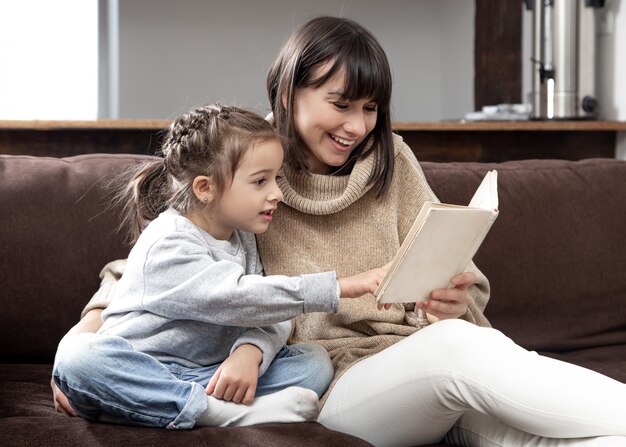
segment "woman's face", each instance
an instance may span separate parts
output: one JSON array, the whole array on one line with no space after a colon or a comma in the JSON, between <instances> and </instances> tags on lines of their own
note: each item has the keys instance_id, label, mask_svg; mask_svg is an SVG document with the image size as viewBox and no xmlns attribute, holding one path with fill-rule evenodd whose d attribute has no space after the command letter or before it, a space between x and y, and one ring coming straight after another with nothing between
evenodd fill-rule
<instances>
[{"instance_id":1,"label":"woman's face","mask_svg":"<svg viewBox=\"0 0 626 447\"><path fill-rule=\"evenodd\" d=\"M324 84L317 88L309 87L296 89L294 103L294 116L297 133L306 145L308 165L311 171L318 174L328 174L345 164L350 154L369 134L375 128L377 117L377 104L371 99L348 100L342 99L343 95L345 78L344 71L340 70ZM311 78L316 79L324 75L326 70L330 69L330 63L316 69Z\"/></svg>"}]
</instances>

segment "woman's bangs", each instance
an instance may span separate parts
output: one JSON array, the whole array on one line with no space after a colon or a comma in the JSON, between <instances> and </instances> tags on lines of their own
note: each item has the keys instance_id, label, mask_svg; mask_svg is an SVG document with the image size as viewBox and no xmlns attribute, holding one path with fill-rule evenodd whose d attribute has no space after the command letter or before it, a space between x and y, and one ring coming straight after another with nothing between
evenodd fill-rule
<instances>
[{"instance_id":1,"label":"woman's bangs","mask_svg":"<svg viewBox=\"0 0 626 447\"><path fill-rule=\"evenodd\" d=\"M342 65L345 69L345 99L354 100L369 98L373 99L379 107L386 108L390 101L391 95L391 77L387 65L384 61L384 59L378 58L376 54L372 54L372 48L364 42L358 40L351 48L347 47L337 59L337 64L343 59Z\"/></svg>"},{"instance_id":2,"label":"woman's bangs","mask_svg":"<svg viewBox=\"0 0 626 447\"><path fill-rule=\"evenodd\" d=\"M323 75L316 79L310 79L306 84L315 88L322 86L337 73L344 70L345 76L344 84L345 88L341 99L350 100L358 100L368 98L373 99L379 107L386 108L391 98L391 76L387 64L371 52L371 48L364 43L355 42L352 46L345 46L329 60L334 59L332 66ZM326 64L326 60L318 65Z\"/></svg>"}]
</instances>

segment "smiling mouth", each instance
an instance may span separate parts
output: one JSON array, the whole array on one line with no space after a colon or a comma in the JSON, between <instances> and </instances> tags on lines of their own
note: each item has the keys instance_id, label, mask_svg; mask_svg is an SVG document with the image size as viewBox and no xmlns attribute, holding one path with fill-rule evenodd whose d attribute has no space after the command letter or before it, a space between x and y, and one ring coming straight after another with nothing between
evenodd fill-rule
<instances>
[{"instance_id":1,"label":"smiling mouth","mask_svg":"<svg viewBox=\"0 0 626 447\"><path fill-rule=\"evenodd\" d=\"M353 146L356 140L351 140L345 139L329 133L330 138L342 146L348 148Z\"/></svg>"},{"instance_id":2,"label":"smiling mouth","mask_svg":"<svg viewBox=\"0 0 626 447\"><path fill-rule=\"evenodd\" d=\"M270 209L270 210L263 211L259 214L267 216L272 216L272 215L274 211L274 209Z\"/></svg>"}]
</instances>

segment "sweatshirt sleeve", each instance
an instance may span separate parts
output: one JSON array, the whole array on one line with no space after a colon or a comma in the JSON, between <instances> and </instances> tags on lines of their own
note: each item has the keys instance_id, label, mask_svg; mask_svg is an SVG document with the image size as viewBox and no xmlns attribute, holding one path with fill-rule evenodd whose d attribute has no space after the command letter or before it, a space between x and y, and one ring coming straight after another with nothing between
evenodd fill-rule
<instances>
[{"instance_id":1,"label":"sweatshirt sleeve","mask_svg":"<svg viewBox=\"0 0 626 447\"><path fill-rule=\"evenodd\" d=\"M265 373L267 369L281 348L286 345L289 336L291 332L292 326L291 321L286 321L273 325L251 328L244 332L237 340L231 349L231 353L240 346L244 344L251 344L256 346L263 352L263 359L259 367L259 376Z\"/></svg>"},{"instance_id":2,"label":"sweatshirt sleeve","mask_svg":"<svg viewBox=\"0 0 626 447\"><path fill-rule=\"evenodd\" d=\"M115 294L116 286L124 271L127 261L126 259L121 259L119 260L111 261L104 266L99 275L101 280L100 287L85 307L81 313L81 319L91 310L100 308L102 309L108 307Z\"/></svg>"},{"instance_id":3,"label":"sweatshirt sleeve","mask_svg":"<svg viewBox=\"0 0 626 447\"><path fill-rule=\"evenodd\" d=\"M114 309L108 308L110 313L143 310L172 319L188 319L226 326L252 327L278 323L308 312L337 312L339 301L336 291L337 284L335 271L290 277L281 275L265 276L245 273L244 266L233 260L216 260L201 241L191 233L182 231L171 233L157 241L150 247L146 262L140 265L142 270L137 272L127 269L130 287L141 288L131 295L141 295L141 300L118 300Z\"/></svg>"}]
</instances>

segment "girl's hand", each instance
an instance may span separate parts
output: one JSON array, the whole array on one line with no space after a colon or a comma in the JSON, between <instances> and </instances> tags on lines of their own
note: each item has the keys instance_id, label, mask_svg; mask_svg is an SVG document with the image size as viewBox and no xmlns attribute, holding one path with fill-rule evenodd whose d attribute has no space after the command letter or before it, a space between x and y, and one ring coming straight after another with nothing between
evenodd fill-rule
<instances>
[{"instance_id":1,"label":"girl's hand","mask_svg":"<svg viewBox=\"0 0 626 447\"><path fill-rule=\"evenodd\" d=\"M74 409L71 407L67 398L63 393L57 386L53 378L51 381L51 386L53 394L54 407L56 412L75 417L78 416Z\"/></svg>"},{"instance_id":2,"label":"girl's hand","mask_svg":"<svg viewBox=\"0 0 626 447\"><path fill-rule=\"evenodd\" d=\"M89 311L77 324L72 327L64 337L70 337L76 334L83 333L96 333L103 323L101 316L103 309L99 308L94 308ZM51 385L55 411L70 416L78 416L77 414L71 406L67 398L64 394L57 386L53 379L51 379Z\"/></svg>"},{"instance_id":3,"label":"girl's hand","mask_svg":"<svg viewBox=\"0 0 626 447\"><path fill-rule=\"evenodd\" d=\"M426 302L417 302L415 307L421 309L426 312L427 319L431 323L441 320L458 318L466 313L470 299L468 292L468 288L476 282L476 275L470 272L464 272L453 277L451 282L454 286L453 288L439 289L433 291L430 295L430 300Z\"/></svg>"},{"instance_id":4,"label":"girl's hand","mask_svg":"<svg viewBox=\"0 0 626 447\"><path fill-rule=\"evenodd\" d=\"M220 366L209 382L206 389L206 394L227 401L247 404L251 403L254 398L258 379L259 366L262 360L262 351L256 346L249 344L245 344L238 347Z\"/></svg>"},{"instance_id":5,"label":"girl's hand","mask_svg":"<svg viewBox=\"0 0 626 447\"><path fill-rule=\"evenodd\" d=\"M340 296L344 298L357 298L369 293L374 293L385 275L390 263L382 267L370 270L356 275L340 278L338 280L340 288Z\"/></svg>"}]
</instances>

